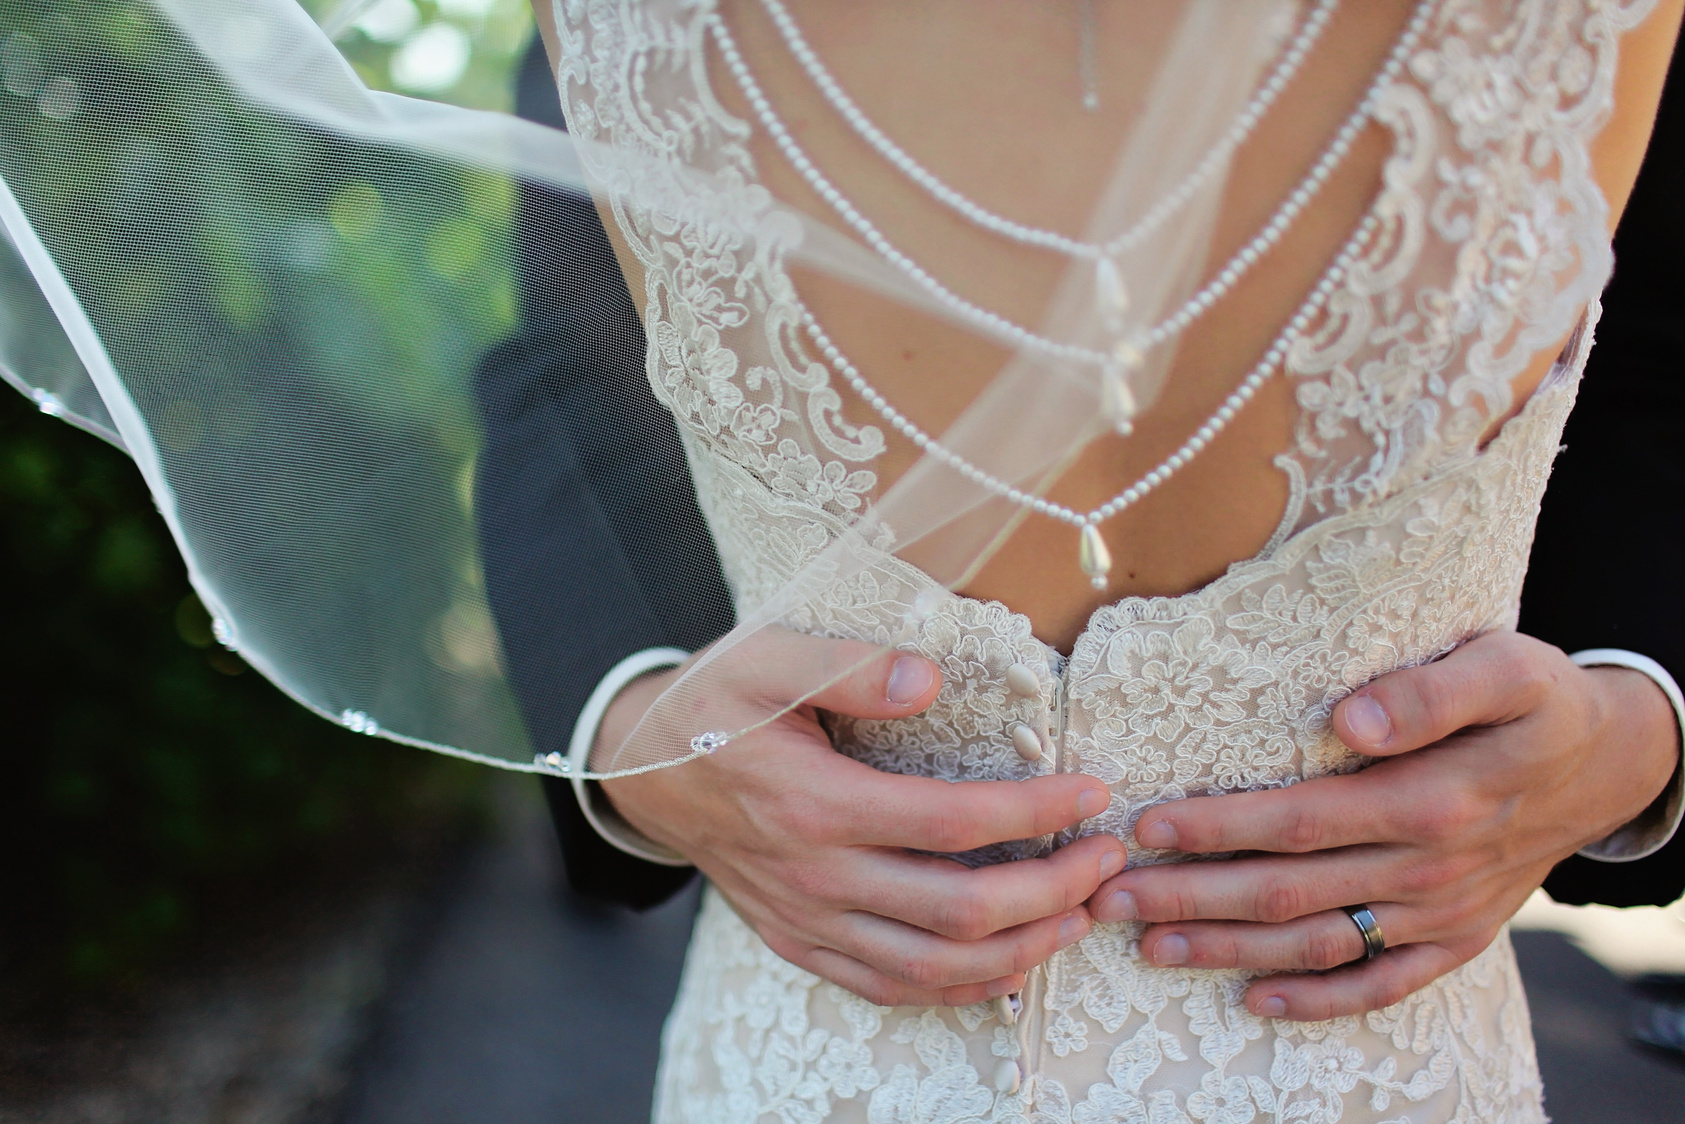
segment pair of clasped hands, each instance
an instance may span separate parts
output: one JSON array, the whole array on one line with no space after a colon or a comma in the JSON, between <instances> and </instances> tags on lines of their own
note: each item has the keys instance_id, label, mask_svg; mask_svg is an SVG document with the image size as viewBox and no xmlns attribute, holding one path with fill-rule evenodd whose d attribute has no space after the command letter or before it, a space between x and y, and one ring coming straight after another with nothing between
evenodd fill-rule
<instances>
[{"instance_id":1,"label":"pair of clasped hands","mask_svg":"<svg viewBox=\"0 0 1685 1124\"><path fill-rule=\"evenodd\" d=\"M1064 773L1019 781L954 783L882 773L834 752L813 707L868 719L906 718L931 704L942 684L935 663L893 650L867 662L804 707L697 763L604 784L610 799L635 828L690 857L779 956L879 1004L960 1006L1018 991L1027 971L1085 936L1096 922L1146 921L1140 954L1156 965L1271 972L1252 983L1244 1001L1257 1016L1311 1021L1386 1007L1478 955L1559 860L1638 816L1664 790L1678 758L1674 716L1664 696L1647 678L1619 668L1577 668L1558 648L1506 631L1475 638L1436 663L1386 674L1343 700L1333 712L1333 730L1350 749L1378 760L1365 770L1273 790L1166 802L1143 813L1133 832L1140 847L1197 854L1239 852L1239 857L1128 868L1128 843L1108 835L1090 835L1040 858L974 869L935 855L1062 831L1106 809L1111 793L1095 778ZM599 739L624 737L678 671L636 680L610 706ZM1341 907L1369 904L1388 941L1388 951L1364 963L1362 934ZM856 660L870 651L852 642L803 637L785 642L826 646L817 658ZM761 697L779 684L763 681L743 688Z\"/></svg>"}]
</instances>

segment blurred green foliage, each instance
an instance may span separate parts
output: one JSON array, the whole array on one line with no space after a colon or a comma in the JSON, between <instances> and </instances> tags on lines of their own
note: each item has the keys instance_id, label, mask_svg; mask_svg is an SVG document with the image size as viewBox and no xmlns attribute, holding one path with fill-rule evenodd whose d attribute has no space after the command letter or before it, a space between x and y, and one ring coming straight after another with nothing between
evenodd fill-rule
<instances>
[{"instance_id":1,"label":"blurred green foliage","mask_svg":"<svg viewBox=\"0 0 1685 1124\"><path fill-rule=\"evenodd\" d=\"M69 0L50 6L0 0L0 170L92 325L155 441L159 469L173 489L172 514L242 642L292 689L332 714L372 714L384 727L428 740L530 761L525 732L498 666L497 643L480 576L471 498L481 430L470 379L482 354L515 331L519 312L511 247L516 195L509 178L406 150L361 142L242 96L148 0ZM468 43L469 56L440 97L468 101L478 74L508 81L518 54L509 31L531 29L509 0L379 0L371 5L341 1L323 19L345 18L335 37L363 73L392 83L417 81L418 64L400 65L423 35ZM407 12L408 31L367 22L380 12ZM17 360L17 383L60 392ZM0 359L13 354L0 322Z\"/></svg>"},{"instance_id":2,"label":"blurred green foliage","mask_svg":"<svg viewBox=\"0 0 1685 1124\"><path fill-rule=\"evenodd\" d=\"M363 81L372 88L397 91L479 109L511 110L513 98L509 75L529 43L533 25L530 0L304 0L304 6L335 39Z\"/></svg>"},{"instance_id":3,"label":"blurred green foliage","mask_svg":"<svg viewBox=\"0 0 1685 1124\"><path fill-rule=\"evenodd\" d=\"M286 468L293 414L351 401L369 447L402 446L453 497L470 477L479 437L465 387L480 353L513 330L517 309L509 250L515 193L500 177L350 157L343 143L233 105L210 132L198 98L216 84L152 10L134 0L0 1L0 164L95 322L143 326L105 341L158 438L165 468L200 488L179 497L190 521L226 489L253 488ZM34 411L27 400L0 388L0 584L11 602L0 618L0 661L7 732L0 753L0 980L22 973L95 985L138 974L173 954L238 903L472 814L485 771L334 727L299 708L217 644L136 468L119 451ZM507 107L511 72L531 34L527 0L305 0L368 83L482 108ZM417 534L461 560L455 586L388 574L429 610L401 642L437 677L468 674L440 660L427 623L480 598L471 532L394 504L373 513L325 511L390 541ZM179 398L175 374L212 364L227 372L211 397ZM276 355L289 356L287 395L250 395L247 371L273 370ZM229 146L265 153L268 165L228 160ZM316 627L331 627L342 607L323 603ZM402 385L368 379L370 366L391 371ZM244 460L230 459L218 441L243 442ZM170 317L169 332L145 331L151 316Z\"/></svg>"},{"instance_id":4,"label":"blurred green foliage","mask_svg":"<svg viewBox=\"0 0 1685 1124\"><path fill-rule=\"evenodd\" d=\"M212 641L208 618L191 592L174 548L132 463L116 449L34 411L25 398L0 393L0 586L9 592L0 627L0 669L7 730L0 759L0 974L100 984L142 973L236 903L390 851L403 835L444 828L473 812L485 770L342 730L306 713Z\"/></svg>"}]
</instances>

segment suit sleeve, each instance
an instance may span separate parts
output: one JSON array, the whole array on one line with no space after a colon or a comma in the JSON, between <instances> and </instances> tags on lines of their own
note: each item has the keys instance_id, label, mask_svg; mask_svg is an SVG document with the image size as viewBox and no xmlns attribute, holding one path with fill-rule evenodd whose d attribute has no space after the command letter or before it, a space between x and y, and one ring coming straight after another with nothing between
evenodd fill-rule
<instances>
[{"instance_id":1,"label":"suit sleeve","mask_svg":"<svg viewBox=\"0 0 1685 1124\"><path fill-rule=\"evenodd\" d=\"M1652 143L1615 243L1616 267L1577 407L1568 424L1562 452L1545 497L1523 597L1520 630L1572 651L1590 648L1622 648L1648 655L1678 680L1685 678L1685 584L1679 566L1682 518L1685 514L1685 292L1680 265L1685 255L1685 71L1677 48ZM1685 832L1645 860L1611 864L1574 856L1559 864L1544 885L1560 903L1617 905L1666 904L1685 894Z\"/></svg>"},{"instance_id":2,"label":"suit sleeve","mask_svg":"<svg viewBox=\"0 0 1685 1124\"><path fill-rule=\"evenodd\" d=\"M707 527L697 506L675 422L651 393L645 376L645 336L600 221L590 201L522 184L515 240L523 329L483 358L474 380L485 432L475 478L476 512L488 598L499 628L508 673L536 752L565 752L574 724L596 684L624 658L644 648L666 646L695 650L730 630L733 608ZM584 895L643 909L670 898L694 876L694 870L647 863L610 846L589 826L566 781L544 779L570 885ZM518 107L524 116L559 126L558 98L540 47L536 44L524 67Z\"/></svg>"}]
</instances>

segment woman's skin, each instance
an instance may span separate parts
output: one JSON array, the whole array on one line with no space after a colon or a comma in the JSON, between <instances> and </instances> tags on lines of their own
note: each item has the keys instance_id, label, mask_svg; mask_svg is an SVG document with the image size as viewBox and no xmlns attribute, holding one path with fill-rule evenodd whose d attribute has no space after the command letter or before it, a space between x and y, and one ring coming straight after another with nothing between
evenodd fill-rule
<instances>
[{"instance_id":1,"label":"woman's skin","mask_svg":"<svg viewBox=\"0 0 1685 1124\"><path fill-rule=\"evenodd\" d=\"M1181 851L1280 851L1279 856L1119 871L1123 844L1090 837L1045 859L977 872L903 849L952 850L1068 827L1105 796L1100 782L1079 775L957 785L880 774L834 754L808 708L700 763L604 785L632 824L694 859L776 952L879 1003L963 1003L1018 987L1024 971L1086 932L1091 919L1155 921L1141 947L1155 962L1276 969L1333 966L1361 953L1356 927L1334 906L1370 901L1394 948L1375 962L1317 976L1268 977L1253 986L1247 1000L1257 1012L1305 1019L1380 1007L1477 954L1557 861L1639 814L1665 786L1679 755L1672 711L1655 685L1632 671L1578 669L1550 646L1513 635L1481 638L1435 664L1378 679L1335 710L1335 730L1353 750L1390 759L1362 773L1273 792L1168 803L1142 817L1136 839L1160 847L1155 831L1173 830ZM1163 32L1124 19L1153 5L1101 4L1102 102L1120 111L1087 115L1076 105L1074 8L965 0L791 4L811 42L867 112L930 168L991 208L1052 229L1079 231L1121 140ZM1288 489L1272 458L1290 445L1296 412L1286 380L1275 379L1188 468L1104 528L1115 562L1110 588L1097 594L1074 565L1075 531L1051 520L1030 518L962 591L1024 611L1041 638L1066 651L1095 607L1127 595L1177 594L1202 586L1260 548L1278 523ZM1051 495L1086 510L1157 464L1212 412L1289 317L1376 193L1389 138L1373 126L1288 236L1182 343L1164 391L1127 440L1100 439L1086 449ZM793 65L754 0L727 0L722 10L784 120L851 198L917 260L942 259L968 299L1033 324L1067 262L978 232L907 185L846 130ZM1306 66L1240 153L1216 224L1211 261L1220 264L1264 222L1356 102L1414 6L1406 0L1343 4ZM820 274L796 272L803 298L839 344L900 409L938 433L1007 358L995 345ZM1616 221L1638 171L1684 0L1668 0L1623 42L1614 116L1593 146L1594 169ZM940 687L933 665L892 652L814 702L825 709L884 719L918 712ZM831 215L758 130L751 145L762 179L782 201L823 219ZM676 672L637 681L610 708L599 741L617 745ZM885 488L914 462L916 450L890 433L890 449L874 466ZM1514 383L1514 412L1547 372L1557 349L1544 349ZM712 86L729 111L751 117L716 58ZM777 661L769 660L744 696L764 694ZM872 419L863 403L849 403L851 419Z\"/></svg>"}]
</instances>

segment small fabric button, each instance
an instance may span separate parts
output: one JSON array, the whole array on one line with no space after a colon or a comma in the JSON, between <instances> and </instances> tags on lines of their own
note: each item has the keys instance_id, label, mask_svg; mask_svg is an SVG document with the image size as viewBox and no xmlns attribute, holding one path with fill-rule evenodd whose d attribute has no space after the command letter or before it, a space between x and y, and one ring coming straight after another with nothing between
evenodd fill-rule
<instances>
[{"instance_id":1,"label":"small fabric button","mask_svg":"<svg viewBox=\"0 0 1685 1124\"><path fill-rule=\"evenodd\" d=\"M1015 1024L1018 1014L1018 998L1013 995L996 996L992 1001L994 1011L997 1017L1003 1025L1010 1027Z\"/></svg>"},{"instance_id":2,"label":"small fabric button","mask_svg":"<svg viewBox=\"0 0 1685 1124\"><path fill-rule=\"evenodd\" d=\"M1021 1081L1020 1071L1017 1062L1011 1059L1002 1059L996 1066L994 1076L994 1087L1001 1093L1010 1095L1018 1091Z\"/></svg>"},{"instance_id":3,"label":"small fabric button","mask_svg":"<svg viewBox=\"0 0 1685 1124\"><path fill-rule=\"evenodd\" d=\"M1008 690L1016 695L1024 697L1034 697L1040 695L1040 681L1034 670L1021 662L1010 666L1005 675L1005 682Z\"/></svg>"},{"instance_id":4,"label":"small fabric button","mask_svg":"<svg viewBox=\"0 0 1685 1124\"><path fill-rule=\"evenodd\" d=\"M1011 735L1015 750L1025 762L1035 762L1042 756L1043 748L1040 738L1034 729L1020 722L1012 727Z\"/></svg>"}]
</instances>

